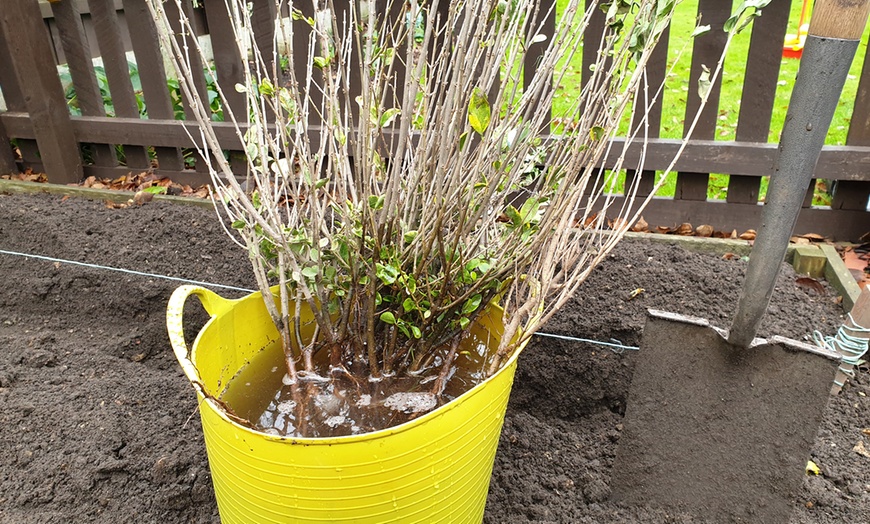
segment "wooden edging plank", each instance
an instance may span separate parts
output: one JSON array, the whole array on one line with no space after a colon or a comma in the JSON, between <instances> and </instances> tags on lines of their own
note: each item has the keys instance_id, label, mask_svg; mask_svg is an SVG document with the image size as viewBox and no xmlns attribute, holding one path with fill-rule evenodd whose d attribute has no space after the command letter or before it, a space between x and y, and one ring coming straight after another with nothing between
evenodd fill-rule
<instances>
[{"instance_id":1,"label":"wooden edging plank","mask_svg":"<svg viewBox=\"0 0 870 524\"><path fill-rule=\"evenodd\" d=\"M83 187L0 179L0 193L19 194L31 194L46 193L55 195L75 197L117 203L124 203L133 199L133 192L103 189L85 188ZM212 207L211 199L204 199L166 195L154 195L154 200L199 207Z\"/></svg>"},{"instance_id":2,"label":"wooden edging plank","mask_svg":"<svg viewBox=\"0 0 870 524\"><path fill-rule=\"evenodd\" d=\"M845 311L850 311L853 307L861 293L861 290L840 256L835 247L831 245L821 244L820 248L827 258L827 263L825 269L825 278L841 295L843 299L842 305Z\"/></svg>"}]
</instances>

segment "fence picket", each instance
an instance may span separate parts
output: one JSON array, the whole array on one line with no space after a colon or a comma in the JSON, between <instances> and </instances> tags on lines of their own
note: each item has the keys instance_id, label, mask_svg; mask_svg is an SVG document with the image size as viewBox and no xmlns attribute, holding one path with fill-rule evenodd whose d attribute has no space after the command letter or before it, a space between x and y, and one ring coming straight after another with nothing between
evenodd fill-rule
<instances>
[{"instance_id":1,"label":"fence picket","mask_svg":"<svg viewBox=\"0 0 870 524\"><path fill-rule=\"evenodd\" d=\"M764 9L763 15L755 20L753 24L736 133L736 141L767 143L780 66L782 59L781 52L770 52L782 48L790 12L790 2L773 2ZM726 201L730 203L754 204L758 202L761 178L732 175L729 179Z\"/></svg>"},{"instance_id":2,"label":"fence picket","mask_svg":"<svg viewBox=\"0 0 870 524\"><path fill-rule=\"evenodd\" d=\"M846 144L856 146L870 146L870 53L866 53L852 114ZM868 210L870 195L870 180L863 181L837 181L833 189L833 196L831 205L833 209L848 210Z\"/></svg>"},{"instance_id":3,"label":"fence picket","mask_svg":"<svg viewBox=\"0 0 870 524\"><path fill-rule=\"evenodd\" d=\"M124 0L123 4L126 15L134 53L136 58L148 119L173 120L175 116L167 85L167 77L157 35L156 26L145 4L140 0ZM178 171L183 169L183 161L179 148L156 147L155 152L159 168L165 170Z\"/></svg>"},{"instance_id":4,"label":"fence picket","mask_svg":"<svg viewBox=\"0 0 870 524\"><path fill-rule=\"evenodd\" d=\"M11 81L9 71L3 72L2 87L10 108L26 108L38 146L38 156L52 182L59 183L75 182L82 179L82 167L78 144L72 129L69 112L63 94L47 32L37 2L10 2L0 13L0 25L5 43L5 55L11 57L11 68L6 63L0 69L13 69L15 80ZM30 161L32 143L23 142L18 145L26 164ZM23 97L21 87L26 80L28 95Z\"/></svg>"},{"instance_id":5,"label":"fence picket","mask_svg":"<svg viewBox=\"0 0 870 524\"><path fill-rule=\"evenodd\" d=\"M663 84L667 72L668 62L668 49L670 29L668 27L661 35L658 45L652 54L646 68L647 78L646 83L649 87L649 93L645 95L643 92L639 95L644 101L646 96L652 98L658 86ZM639 177L636 170L626 170L625 188L627 192L632 190L633 186L637 184L636 193L638 197L648 196L654 188L656 180L656 170L643 170ZM658 138L660 134L663 102L663 92L650 106L646 114L648 130L646 134L649 138ZM644 113L643 109L638 109L634 116L632 124L635 129L643 124ZM643 136L644 132L642 130L638 136ZM644 105L649 102L643 102Z\"/></svg>"},{"instance_id":6,"label":"fence picket","mask_svg":"<svg viewBox=\"0 0 870 524\"><path fill-rule=\"evenodd\" d=\"M115 8L112 0L87 0L94 22L94 28L108 82L115 114L119 116L131 118L139 116L139 111L130 76L130 72ZM124 154L127 166L131 168L146 169L150 168L150 161L146 150L140 147L124 145Z\"/></svg>"},{"instance_id":7,"label":"fence picket","mask_svg":"<svg viewBox=\"0 0 870 524\"><path fill-rule=\"evenodd\" d=\"M92 54L87 42L81 16L75 3L69 2L56 2L51 4L51 8L55 23L55 29L60 33L60 41L64 57L68 66L80 112L84 116L106 116L103 97L101 93L91 58ZM109 144L91 144L94 164L102 166L117 166L118 162L114 147Z\"/></svg>"},{"instance_id":8,"label":"fence picket","mask_svg":"<svg viewBox=\"0 0 870 524\"><path fill-rule=\"evenodd\" d=\"M700 106L701 102L697 87L702 73L702 65L713 71L724 48L727 36L723 29L724 23L731 14L732 1L719 0L698 0L698 10L701 25L710 25L711 29L706 33L694 39L690 77L685 116L684 135L688 132L690 125ZM711 86L707 104L701 114L692 138L711 140L715 139L722 75ZM678 172L674 200L706 200L709 177L709 173Z\"/></svg>"}]
</instances>

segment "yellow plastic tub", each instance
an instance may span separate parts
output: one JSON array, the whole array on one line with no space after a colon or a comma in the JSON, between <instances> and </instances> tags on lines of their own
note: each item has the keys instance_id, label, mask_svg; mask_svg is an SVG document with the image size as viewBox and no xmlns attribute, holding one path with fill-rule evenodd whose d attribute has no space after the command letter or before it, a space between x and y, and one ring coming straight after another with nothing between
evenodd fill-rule
<instances>
[{"instance_id":1,"label":"yellow plastic tub","mask_svg":"<svg viewBox=\"0 0 870 524\"><path fill-rule=\"evenodd\" d=\"M167 324L171 342L181 366L197 392L208 457L222 523L352 522L357 523L481 523L496 449L519 353L515 352L498 373L450 403L406 424L368 434L331 438L290 438L273 436L247 428L231 420L212 397L219 396L231 378L259 352L279 337L258 292L237 300L227 300L204 288L184 285L174 292L168 304ZM182 309L189 295L197 295L211 318L198 334L189 352L182 331ZM503 328L500 311L495 311L481 319L476 329L485 329L497 341Z\"/></svg>"}]
</instances>

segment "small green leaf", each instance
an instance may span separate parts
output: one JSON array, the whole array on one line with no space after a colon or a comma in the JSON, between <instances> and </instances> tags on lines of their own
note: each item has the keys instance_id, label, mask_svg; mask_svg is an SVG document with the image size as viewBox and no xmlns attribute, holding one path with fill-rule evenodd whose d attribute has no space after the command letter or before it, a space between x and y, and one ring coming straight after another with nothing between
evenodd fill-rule
<instances>
[{"instance_id":1,"label":"small green leaf","mask_svg":"<svg viewBox=\"0 0 870 524\"><path fill-rule=\"evenodd\" d=\"M307 278L312 279L316 277L318 273L318 268L314 266L308 266L310 267L305 267L301 272L303 276Z\"/></svg>"},{"instance_id":2,"label":"small green leaf","mask_svg":"<svg viewBox=\"0 0 870 524\"><path fill-rule=\"evenodd\" d=\"M412 334L415 339L419 339L422 337L422 333L419 327L415 326L416 325L411 325L410 327Z\"/></svg>"},{"instance_id":3,"label":"small green leaf","mask_svg":"<svg viewBox=\"0 0 870 524\"><path fill-rule=\"evenodd\" d=\"M405 232L403 236L404 242L409 244L413 242L417 236L419 231L415 230Z\"/></svg>"},{"instance_id":4,"label":"small green leaf","mask_svg":"<svg viewBox=\"0 0 870 524\"><path fill-rule=\"evenodd\" d=\"M464 304L461 311L462 315L468 315L472 313L477 310L480 305L482 298L480 294L476 294L469 298Z\"/></svg>"},{"instance_id":5,"label":"small green leaf","mask_svg":"<svg viewBox=\"0 0 870 524\"><path fill-rule=\"evenodd\" d=\"M465 144L467 140L468 134L469 133L465 132L460 135L459 142L459 149L461 152L464 148Z\"/></svg>"},{"instance_id":6,"label":"small green leaf","mask_svg":"<svg viewBox=\"0 0 870 524\"><path fill-rule=\"evenodd\" d=\"M395 325L396 323L396 319L393 313L389 311L384 311L380 316L380 320L386 323L391 325Z\"/></svg>"},{"instance_id":7,"label":"small green leaf","mask_svg":"<svg viewBox=\"0 0 870 524\"><path fill-rule=\"evenodd\" d=\"M388 127L392 122L395 118L401 114L401 110L397 108L392 108L387 110L380 116L380 120L378 123L380 127Z\"/></svg>"},{"instance_id":8,"label":"small green leaf","mask_svg":"<svg viewBox=\"0 0 870 524\"><path fill-rule=\"evenodd\" d=\"M490 123L491 117L491 112L490 105L484 92L479 87L475 87L472 92L469 102L468 111L468 121L474 131L481 135L486 131Z\"/></svg>"},{"instance_id":9,"label":"small green leaf","mask_svg":"<svg viewBox=\"0 0 870 524\"><path fill-rule=\"evenodd\" d=\"M414 302L411 298L406 298L403 302L403 308L405 312L409 312L417 308Z\"/></svg>"},{"instance_id":10,"label":"small green leaf","mask_svg":"<svg viewBox=\"0 0 870 524\"><path fill-rule=\"evenodd\" d=\"M330 61L329 58L325 57L317 56L313 58L313 65L319 69L323 69L325 68L329 65Z\"/></svg>"},{"instance_id":11,"label":"small green leaf","mask_svg":"<svg viewBox=\"0 0 870 524\"><path fill-rule=\"evenodd\" d=\"M270 96L274 95L275 91L273 84L267 80L264 79L259 85L258 87L260 94L266 96Z\"/></svg>"},{"instance_id":12,"label":"small green leaf","mask_svg":"<svg viewBox=\"0 0 870 524\"><path fill-rule=\"evenodd\" d=\"M711 30L711 26L709 25L700 25L695 28L695 30L689 35L693 38L707 33Z\"/></svg>"},{"instance_id":13,"label":"small green leaf","mask_svg":"<svg viewBox=\"0 0 870 524\"><path fill-rule=\"evenodd\" d=\"M152 187L144 188L143 190L144 192L149 193L156 195L159 195L166 194L167 190L167 188L162 186L150 186Z\"/></svg>"},{"instance_id":14,"label":"small green leaf","mask_svg":"<svg viewBox=\"0 0 870 524\"><path fill-rule=\"evenodd\" d=\"M399 271L398 269L392 266L376 263L376 276L386 285L390 285L394 283L398 277Z\"/></svg>"},{"instance_id":15,"label":"small green leaf","mask_svg":"<svg viewBox=\"0 0 870 524\"><path fill-rule=\"evenodd\" d=\"M605 128L596 125L591 127L589 132L591 140L596 141L601 140L605 135Z\"/></svg>"},{"instance_id":16,"label":"small green leaf","mask_svg":"<svg viewBox=\"0 0 870 524\"><path fill-rule=\"evenodd\" d=\"M466 329L470 323L470 320L466 317L462 317L459 319L459 323L460 329Z\"/></svg>"},{"instance_id":17,"label":"small green leaf","mask_svg":"<svg viewBox=\"0 0 870 524\"><path fill-rule=\"evenodd\" d=\"M698 81L698 95L702 100L706 99L709 93L712 88L711 76L711 72L707 66L702 64L702 71Z\"/></svg>"},{"instance_id":18,"label":"small green leaf","mask_svg":"<svg viewBox=\"0 0 870 524\"><path fill-rule=\"evenodd\" d=\"M244 220L237 220L233 222L232 221L231 227L234 229L243 229L247 226Z\"/></svg>"},{"instance_id":19,"label":"small green leaf","mask_svg":"<svg viewBox=\"0 0 870 524\"><path fill-rule=\"evenodd\" d=\"M375 210L379 210L383 208L385 199L385 195L370 195L368 198L368 202L370 209Z\"/></svg>"}]
</instances>

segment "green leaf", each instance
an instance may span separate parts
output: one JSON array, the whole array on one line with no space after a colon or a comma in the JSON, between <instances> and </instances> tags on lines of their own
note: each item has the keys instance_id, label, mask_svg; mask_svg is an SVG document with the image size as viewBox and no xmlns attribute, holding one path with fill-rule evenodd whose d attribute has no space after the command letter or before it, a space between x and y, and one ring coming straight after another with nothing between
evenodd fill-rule
<instances>
[{"instance_id":1,"label":"green leaf","mask_svg":"<svg viewBox=\"0 0 870 524\"><path fill-rule=\"evenodd\" d=\"M303 269L302 268L301 274L307 278L312 279L316 277L318 273L318 268L314 266L310 266Z\"/></svg>"},{"instance_id":2,"label":"green leaf","mask_svg":"<svg viewBox=\"0 0 870 524\"><path fill-rule=\"evenodd\" d=\"M508 205L505 209L505 213L510 220L513 227L519 227L522 225L523 221L522 217L518 210L512 205Z\"/></svg>"},{"instance_id":3,"label":"green leaf","mask_svg":"<svg viewBox=\"0 0 870 524\"><path fill-rule=\"evenodd\" d=\"M475 87L472 92L469 102L468 111L468 121L474 131L481 135L486 131L490 123L491 117L491 112L490 105L484 92L479 87Z\"/></svg>"},{"instance_id":4,"label":"green leaf","mask_svg":"<svg viewBox=\"0 0 870 524\"><path fill-rule=\"evenodd\" d=\"M461 152L464 148L465 144L467 140L468 134L469 133L465 132L460 135L459 142L459 149Z\"/></svg>"},{"instance_id":5,"label":"green leaf","mask_svg":"<svg viewBox=\"0 0 870 524\"><path fill-rule=\"evenodd\" d=\"M729 33L736 29L738 33L743 29L755 18L761 16L761 10L769 4L772 0L745 0L739 6L731 17L727 19L722 29L727 33ZM750 9L753 9L752 13L746 12ZM744 14L748 18L742 19Z\"/></svg>"},{"instance_id":6,"label":"green leaf","mask_svg":"<svg viewBox=\"0 0 870 524\"><path fill-rule=\"evenodd\" d=\"M146 187L143 191L153 194L158 195L166 194L167 190L167 188L163 186L152 186L147 188Z\"/></svg>"},{"instance_id":7,"label":"green leaf","mask_svg":"<svg viewBox=\"0 0 870 524\"><path fill-rule=\"evenodd\" d=\"M313 58L313 65L319 69L323 69L329 65L330 61L330 59L326 57L317 56Z\"/></svg>"},{"instance_id":8,"label":"green leaf","mask_svg":"<svg viewBox=\"0 0 870 524\"><path fill-rule=\"evenodd\" d=\"M605 128L596 125L591 127L589 132L591 140L596 141L601 140L605 135Z\"/></svg>"},{"instance_id":9,"label":"green leaf","mask_svg":"<svg viewBox=\"0 0 870 524\"><path fill-rule=\"evenodd\" d=\"M707 98L712 87L711 77L711 73L708 67L702 64L702 71L698 81L698 95L702 100Z\"/></svg>"},{"instance_id":10,"label":"green leaf","mask_svg":"<svg viewBox=\"0 0 870 524\"><path fill-rule=\"evenodd\" d=\"M470 320L466 317L462 317L459 319L459 323L460 329L466 329L470 323Z\"/></svg>"},{"instance_id":11,"label":"green leaf","mask_svg":"<svg viewBox=\"0 0 870 524\"><path fill-rule=\"evenodd\" d=\"M412 334L415 339L419 339L422 337L422 333L419 327L415 326L416 325L411 325L410 327Z\"/></svg>"},{"instance_id":12,"label":"green leaf","mask_svg":"<svg viewBox=\"0 0 870 524\"><path fill-rule=\"evenodd\" d=\"M384 311L380 316L380 320L386 323L391 325L395 325L396 323L396 319L393 313L389 311Z\"/></svg>"},{"instance_id":13,"label":"green leaf","mask_svg":"<svg viewBox=\"0 0 870 524\"><path fill-rule=\"evenodd\" d=\"M395 118L401 114L401 110L397 108L392 108L386 110L380 117L379 126L383 128L389 126Z\"/></svg>"},{"instance_id":14,"label":"green leaf","mask_svg":"<svg viewBox=\"0 0 870 524\"><path fill-rule=\"evenodd\" d=\"M237 220L233 222L232 221L231 227L234 229L243 229L247 226L244 220Z\"/></svg>"},{"instance_id":15,"label":"green leaf","mask_svg":"<svg viewBox=\"0 0 870 524\"><path fill-rule=\"evenodd\" d=\"M418 235L418 231L417 230L413 230L404 233L403 238L404 242L409 244L413 242Z\"/></svg>"},{"instance_id":16,"label":"green leaf","mask_svg":"<svg viewBox=\"0 0 870 524\"><path fill-rule=\"evenodd\" d=\"M416 309L416 305L412 299L410 298L406 298L403 302L403 308L405 312L409 312L415 309Z\"/></svg>"},{"instance_id":17,"label":"green leaf","mask_svg":"<svg viewBox=\"0 0 870 524\"><path fill-rule=\"evenodd\" d=\"M275 89L273 85L268 80L264 79L258 87L260 94L266 96L271 96L275 94Z\"/></svg>"},{"instance_id":18,"label":"green leaf","mask_svg":"<svg viewBox=\"0 0 870 524\"><path fill-rule=\"evenodd\" d=\"M689 35L693 38L707 33L711 30L711 26L709 25L700 25L695 28L695 30Z\"/></svg>"},{"instance_id":19,"label":"green leaf","mask_svg":"<svg viewBox=\"0 0 870 524\"><path fill-rule=\"evenodd\" d=\"M480 294L476 294L469 298L464 304L461 311L462 315L468 315L472 313L477 310L480 305L482 298Z\"/></svg>"},{"instance_id":20,"label":"green leaf","mask_svg":"<svg viewBox=\"0 0 870 524\"><path fill-rule=\"evenodd\" d=\"M385 199L385 195L370 195L368 198L368 202L370 209L375 210L379 210L383 208Z\"/></svg>"},{"instance_id":21,"label":"green leaf","mask_svg":"<svg viewBox=\"0 0 870 524\"><path fill-rule=\"evenodd\" d=\"M376 265L376 275L385 285L389 285L393 284L396 280L398 276L399 272L398 268L391 266L378 263Z\"/></svg>"}]
</instances>

